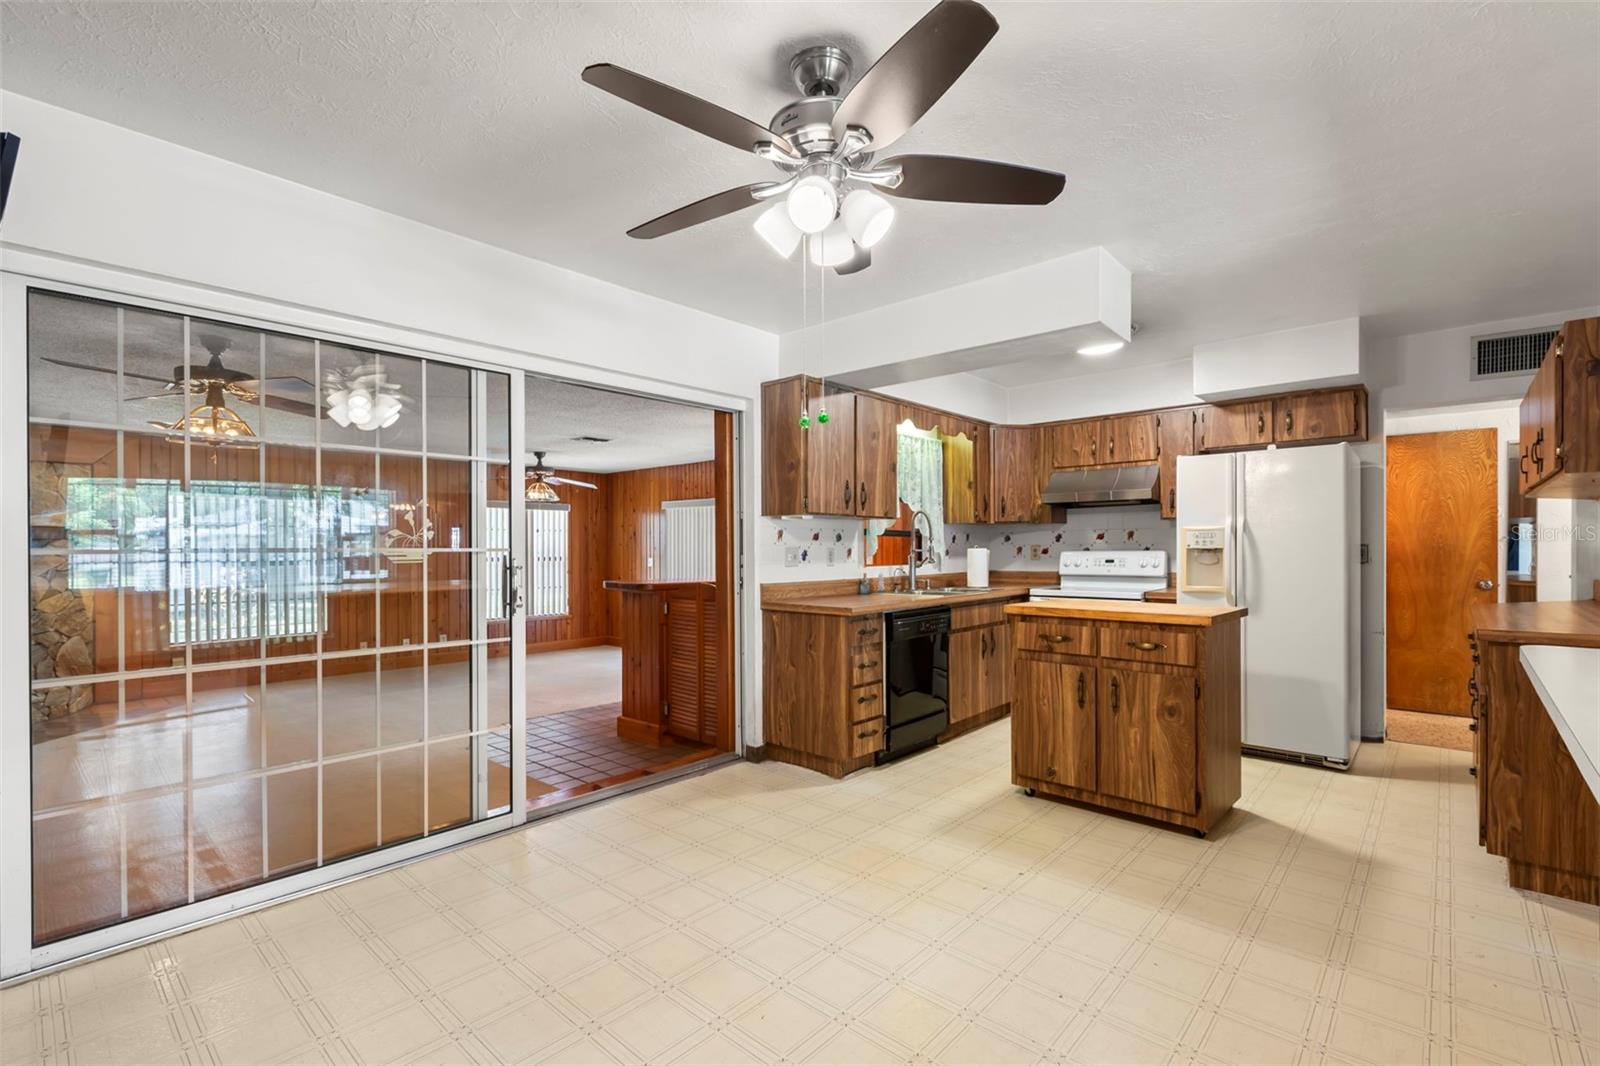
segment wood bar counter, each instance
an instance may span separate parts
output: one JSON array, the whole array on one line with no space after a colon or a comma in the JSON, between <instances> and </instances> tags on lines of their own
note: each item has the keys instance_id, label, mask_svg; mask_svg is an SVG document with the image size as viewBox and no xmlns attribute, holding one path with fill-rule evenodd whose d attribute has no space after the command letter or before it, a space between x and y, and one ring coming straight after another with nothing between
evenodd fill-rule
<instances>
[{"instance_id":1,"label":"wood bar counter","mask_svg":"<svg viewBox=\"0 0 1600 1066\"><path fill-rule=\"evenodd\" d=\"M1480 843L1492 854L1507 858L1510 886L1600 905L1600 807L1519 657L1524 646L1600 648L1600 601L1525 602L1481 605L1474 609L1472 707Z\"/></svg>"},{"instance_id":2,"label":"wood bar counter","mask_svg":"<svg viewBox=\"0 0 1600 1066\"><path fill-rule=\"evenodd\" d=\"M715 676L714 606L717 586L709 582L635 582L607 580L602 587L622 593L619 630L623 661L621 712L617 720L617 735L624 739L660 745L668 732L690 739L701 739L706 708L716 706L705 682Z\"/></svg>"},{"instance_id":3,"label":"wood bar counter","mask_svg":"<svg viewBox=\"0 0 1600 1066\"><path fill-rule=\"evenodd\" d=\"M1236 803L1241 791L1241 674L1240 608L1099 600L1062 599L1007 605L1013 646L1012 723L1012 781L1028 791L1177 825L1203 836Z\"/></svg>"}]
</instances>

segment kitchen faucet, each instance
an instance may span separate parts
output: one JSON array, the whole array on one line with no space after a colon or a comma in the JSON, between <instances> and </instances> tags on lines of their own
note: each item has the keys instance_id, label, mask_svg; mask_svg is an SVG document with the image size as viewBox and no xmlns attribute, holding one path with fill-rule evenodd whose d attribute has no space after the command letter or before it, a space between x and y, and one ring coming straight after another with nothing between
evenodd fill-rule
<instances>
[{"instance_id":1,"label":"kitchen faucet","mask_svg":"<svg viewBox=\"0 0 1600 1066\"><path fill-rule=\"evenodd\" d=\"M913 511L911 523L911 531L913 542L908 558L909 591L917 592L917 574L919 565L926 564L931 556L936 565L940 557L937 549L929 547L933 541L931 518L922 510ZM917 521L919 517L926 523L927 533L920 548L915 544Z\"/></svg>"}]
</instances>

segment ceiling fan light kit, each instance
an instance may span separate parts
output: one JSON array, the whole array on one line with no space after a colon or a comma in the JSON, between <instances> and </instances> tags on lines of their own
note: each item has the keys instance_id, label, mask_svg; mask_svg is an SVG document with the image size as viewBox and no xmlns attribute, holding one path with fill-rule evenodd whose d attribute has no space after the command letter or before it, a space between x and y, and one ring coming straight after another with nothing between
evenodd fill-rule
<instances>
[{"instance_id":1,"label":"ceiling fan light kit","mask_svg":"<svg viewBox=\"0 0 1600 1066\"><path fill-rule=\"evenodd\" d=\"M368 366L344 373L329 372L328 386L324 396L328 417L343 428L355 427L359 430L373 432L394 425L405 407L397 386L387 383L380 367Z\"/></svg>"},{"instance_id":2,"label":"ceiling fan light kit","mask_svg":"<svg viewBox=\"0 0 1600 1066\"><path fill-rule=\"evenodd\" d=\"M812 236L808 239L809 250L808 255L813 265L821 267L837 267L846 263L854 256L856 250L844 222L836 220L819 234Z\"/></svg>"},{"instance_id":3,"label":"ceiling fan light kit","mask_svg":"<svg viewBox=\"0 0 1600 1066\"><path fill-rule=\"evenodd\" d=\"M787 204L780 202L764 210L754 224L755 231L780 257L787 259L793 256L804 235L790 220Z\"/></svg>"},{"instance_id":4,"label":"ceiling fan light kit","mask_svg":"<svg viewBox=\"0 0 1600 1066\"><path fill-rule=\"evenodd\" d=\"M999 28L992 15L975 0L941 0L852 85L852 57L829 44L807 48L792 57L789 71L802 97L780 109L767 127L667 85L612 64L596 64L584 69L583 80L631 103L773 164L782 172L782 180L730 188L628 230L630 237L652 240L779 197L788 223L801 234L825 236L810 255L842 274L859 272L872 262L868 250L880 242L892 224L895 209L873 189L898 198L957 203L1036 205L1051 203L1064 187L1064 175L1029 167L962 157L906 155L878 161L874 156L909 130L968 68ZM756 221L755 230L780 256L789 258L798 244L770 208ZM841 254L825 234L842 219L848 246Z\"/></svg>"}]
</instances>

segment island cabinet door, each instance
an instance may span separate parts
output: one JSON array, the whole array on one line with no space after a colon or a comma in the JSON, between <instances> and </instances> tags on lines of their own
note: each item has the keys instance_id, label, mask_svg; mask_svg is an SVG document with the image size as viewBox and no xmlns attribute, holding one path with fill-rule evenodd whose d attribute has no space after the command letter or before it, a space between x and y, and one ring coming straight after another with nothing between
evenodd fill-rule
<instances>
[{"instance_id":1,"label":"island cabinet door","mask_svg":"<svg viewBox=\"0 0 1600 1066\"><path fill-rule=\"evenodd\" d=\"M1015 663L1012 705L1013 768L1016 776L1092 791L1096 788L1095 728L1096 670L1046 659L1017 656Z\"/></svg>"},{"instance_id":2,"label":"island cabinet door","mask_svg":"<svg viewBox=\"0 0 1600 1066\"><path fill-rule=\"evenodd\" d=\"M1195 724L1197 698L1194 678L1190 675L1159 673L1127 668L1104 667L1100 669L1098 768L1099 792L1158 807L1192 813L1197 809Z\"/></svg>"}]
</instances>

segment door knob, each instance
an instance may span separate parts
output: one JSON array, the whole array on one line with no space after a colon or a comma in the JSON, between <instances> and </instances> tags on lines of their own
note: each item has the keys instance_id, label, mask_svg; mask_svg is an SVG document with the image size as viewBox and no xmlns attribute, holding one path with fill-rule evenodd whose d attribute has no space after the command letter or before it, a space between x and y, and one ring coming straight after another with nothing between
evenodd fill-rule
<instances>
[{"instance_id":1,"label":"door knob","mask_svg":"<svg viewBox=\"0 0 1600 1066\"><path fill-rule=\"evenodd\" d=\"M1480 590L1489 591L1495 589L1495 582L1489 579L1482 579L1477 582L1477 586Z\"/></svg>"}]
</instances>

